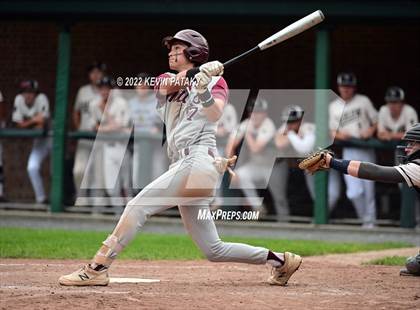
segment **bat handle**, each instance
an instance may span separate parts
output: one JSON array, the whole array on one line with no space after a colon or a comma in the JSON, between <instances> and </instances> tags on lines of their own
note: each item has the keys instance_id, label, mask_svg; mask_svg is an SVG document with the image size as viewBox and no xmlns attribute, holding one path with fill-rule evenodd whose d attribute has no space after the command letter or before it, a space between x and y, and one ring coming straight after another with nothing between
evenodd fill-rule
<instances>
[{"instance_id":1,"label":"bat handle","mask_svg":"<svg viewBox=\"0 0 420 310\"><path fill-rule=\"evenodd\" d=\"M255 46L255 47L233 58L223 63L224 68L226 68L235 63L252 54L260 50L258 46Z\"/></svg>"}]
</instances>

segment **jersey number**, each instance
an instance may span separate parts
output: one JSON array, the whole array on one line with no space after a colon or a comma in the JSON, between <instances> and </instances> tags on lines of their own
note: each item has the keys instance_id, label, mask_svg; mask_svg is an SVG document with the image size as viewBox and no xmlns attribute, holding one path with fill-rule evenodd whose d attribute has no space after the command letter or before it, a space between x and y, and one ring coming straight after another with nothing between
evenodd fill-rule
<instances>
[{"instance_id":1,"label":"jersey number","mask_svg":"<svg viewBox=\"0 0 420 310\"><path fill-rule=\"evenodd\" d=\"M198 111L199 110L198 107L197 107L191 106L193 107L189 107L187 113L187 120L191 121L193 117Z\"/></svg>"}]
</instances>

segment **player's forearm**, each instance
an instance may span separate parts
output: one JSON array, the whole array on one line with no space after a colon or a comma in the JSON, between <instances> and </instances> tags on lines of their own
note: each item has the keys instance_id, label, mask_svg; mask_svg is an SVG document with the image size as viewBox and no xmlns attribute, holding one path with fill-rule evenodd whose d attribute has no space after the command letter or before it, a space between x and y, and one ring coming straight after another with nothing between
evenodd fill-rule
<instances>
[{"instance_id":1,"label":"player's forearm","mask_svg":"<svg viewBox=\"0 0 420 310\"><path fill-rule=\"evenodd\" d=\"M80 112L76 111L74 111L72 116L74 128L77 129L75 130L79 129L80 125L80 121L81 115L80 117Z\"/></svg>"},{"instance_id":2,"label":"player's forearm","mask_svg":"<svg viewBox=\"0 0 420 310\"><path fill-rule=\"evenodd\" d=\"M207 107L203 105L203 112L206 116L207 119L212 122L217 122L221 117L223 113L223 109L224 103L222 100L217 99L213 101L215 102L214 103Z\"/></svg>"},{"instance_id":3,"label":"player's forearm","mask_svg":"<svg viewBox=\"0 0 420 310\"><path fill-rule=\"evenodd\" d=\"M401 174L394 167L390 167L382 166L371 163L352 160L341 160L332 158L329 162L329 166L333 169L358 178L376 181L382 182L393 183L400 183L405 181Z\"/></svg>"},{"instance_id":4,"label":"player's forearm","mask_svg":"<svg viewBox=\"0 0 420 310\"><path fill-rule=\"evenodd\" d=\"M32 120L34 119L30 119L28 120L23 121L19 122L16 122L16 126L19 128L30 128L36 125L36 123Z\"/></svg>"},{"instance_id":5,"label":"player's forearm","mask_svg":"<svg viewBox=\"0 0 420 310\"><path fill-rule=\"evenodd\" d=\"M392 133L391 135L391 139L396 140L401 140L404 136L405 133L403 132L395 132L397 133Z\"/></svg>"}]
</instances>

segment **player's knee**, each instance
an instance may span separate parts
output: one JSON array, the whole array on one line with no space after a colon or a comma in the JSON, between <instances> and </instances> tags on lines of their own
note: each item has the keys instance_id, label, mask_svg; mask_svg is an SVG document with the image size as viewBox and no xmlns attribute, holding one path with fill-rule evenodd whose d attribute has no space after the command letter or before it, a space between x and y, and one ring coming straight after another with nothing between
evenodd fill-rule
<instances>
[{"instance_id":1,"label":"player's knee","mask_svg":"<svg viewBox=\"0 0 420 310\"><path fill-rule=\"evenodd\" d=\"M31 162L29 162L27 166L27 171L29 174L38 173L39 169L40 171L40 166L38 164Z\"/></svg>"},{"instance_id":2,"label":"player's knee","mask_svg":"<svg viewBox=\"0 0 420 310\"><path fill-rule=\"evenodd\" d=\"M225 261L224 249L224 245L222 241L220 241L204 249L203 250L204 253L207 259L208 260L212 262L220 262Z\"/></svg>"}]
</instances>

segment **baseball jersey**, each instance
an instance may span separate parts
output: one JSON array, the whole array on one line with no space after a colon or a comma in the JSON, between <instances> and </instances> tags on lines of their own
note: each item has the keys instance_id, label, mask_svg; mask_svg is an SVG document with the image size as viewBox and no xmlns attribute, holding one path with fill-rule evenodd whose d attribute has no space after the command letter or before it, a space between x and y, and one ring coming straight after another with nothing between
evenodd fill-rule
<instances>
[{"instance_id":1,"label":"baseball jersey","mask_svg":"<svg viewBox=\"0 0 420 310\"><path fill-rule=\"evenodd\" d=\"M282 154L284 152L290 155L286 157L293 157L297 155L301 156L302 155L306 155L312 151L314 147L316 138L315 133L315 124L311 123L302 123L297 133L294 131L288 131L287 136L291 146L295 152L288 150L282 150ZM285 123L278 129L277 134L282 134L286 131L287 124Z\"/></svg>"},{"instance_id":2,"label":"baseball jersey","mask_svg":"<svg viewBox=\"0 0 420 310\"><path fill-rule=\"evenodd\" d=\"M92 84L88 84L79 88L76 98L74 110L80 112L80 124L78 130L93 130L95 125L91 115L89 106L92 101L99 95L97 90Z\"/></svg>"},{"instance_id":3,"label":"baseball jersey","mask_svg":"<svg viewBox=\"0 0 420 310\"><path fill-rule=\"evenodd\" d=\"M258 128L254 126L253 122L248 119L244 120L238 127L238 128L231 133L231 139L243 139L248 131L258 142L267 143L272 140L275 134L276 130L275 124L270 118L266 117ZM254 162L263 163L269 162L273 158L275 149L265 146L259 153L251 155L250 161Z\"/></svg>"},{"instance_id":4,"label":"baseball jersey","mask_svg":"<svg viewBox=\"0 0 420 310\"><path fill-rule=\"evenodd\" d=\"M130 123L130 118L128 105L127 101L122 98L118 96L110 96L106 105L105 110L105 114L100 107L102 98L98 97L91 102L90 107L90 111L93 120L95 124L99 123L102 125L106 125L111 118L122 127L128 127Z\"/></svg>"},{"instance_id":5,"label":"baseball jersey","mask_svg":"<svg viewBox=\"0 0 420 310\"><path fill-rule=\"evenodd\" d=\"M196 91L194 87L182 88L177 92L164 96L157 92L157 100L158 98L157 110L166 127L166 134L168 146L168 154L169 158L173 159L175 154L177 155L179 151L189 146L196 145L204 145L216 148L216 140L215 136L217 127L217 122L212 122L208 120L204 112ZM222 77L213 77L208 86L213 98L223 100L226 104L228 97L228 85ZM162 80L169 77L174 77L175 75L171 73L164 73L157 78L157 83L155 89L158 92L158 87Z\"/></svg>"},{"instance_id":6,"label":"baseball jersey","mask_svg":"<svg viewBox=\"0 0 420 310\"><path fill-rule=\"evenodd\" d=\"M158 113L156 109L157 101L156 97L153 92L149 96L143 97L136 96L129 100L130 117L136 131L149 131L158 126L160 128L161 121Z\"/></svg>"},{"instance_id":7,"label":"baseball jersey","mask_svg":"<svg viewBox=\"0 0 420 310\"><path fill-rule=\"evenodd\" d=\"M395 167L399 173L403 176L406 182L409 187L415 187L419 192L420 186L420 159L416 159L406 164L400 165Z\"/></svg>"},{"instance_id":8,"label":"baseball jersey","mask_svg":"<svg viewBox=\"0 0 420 310\"><path fill-rule=\"evenodd\" d=\"M414 124L418 122L418 116L416 110L411 106L407 104L404 104L400 115L398 119L392 118L388 105L385 105L380 108L378 120L378 128L380 132L385 130L389 131L393 133L404 132L411 128Z\"/></svg>"},{"instance_id":9,"label":"baseball jersey","mask_svg":"<svg viewBox=\"0 0 420 310\"><path fill-rule=\"evenodd\" d=\"M330 130L342 130L349 134L355 138L360 138L361 132L367 129L377 122L378 117L378 113L377 111L368 97L360 94L356 94L347 102L339 98L330 103L329 110L329 126Z\"/></svg>"},{"instance_id":10,"label":"baseball jersey","mask_svg":"<svg viewBox=\"0 0 420 310\"><path fill-rule=\"evenodd\" d=\"M223 113L223 114L218 123L218 126L220 127L223 126L227 133L231 133L235 128L237 125L237 116L235 108L233 105L228 103L225 107Z\"/></svg>"},{"instance_id":11,"label":"baseball jersey","mask_svg":"<svg viewBox=\"0 0 420 310\"><path fill-rule=\"evenodd\" d=\"M15 97L14 104L14 110L12 116L12 121L18 123L16 122L21 122L25 120L29 120L41 112L45 118L49 118L49 102L47 97L44 93L40 93L35 97L33 105L27 105L25 102L24 97L20 94Z\"/></svg>"}]
</instances>

